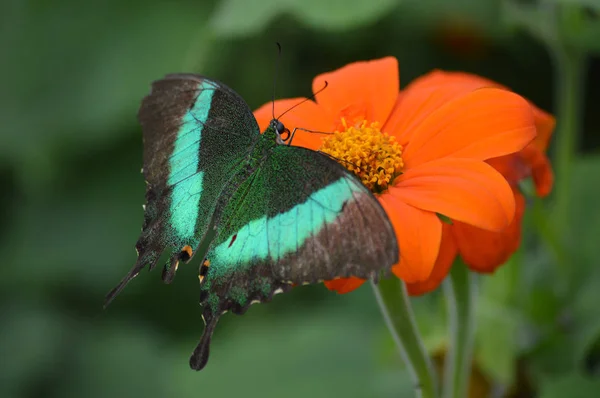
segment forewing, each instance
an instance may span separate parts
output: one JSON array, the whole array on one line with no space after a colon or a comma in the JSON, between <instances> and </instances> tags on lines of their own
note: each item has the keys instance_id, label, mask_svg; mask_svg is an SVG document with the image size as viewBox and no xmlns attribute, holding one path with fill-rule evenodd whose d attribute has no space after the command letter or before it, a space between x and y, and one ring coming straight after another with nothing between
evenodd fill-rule
<instances>
[{"instance_id":1,"label":"forewing","mask_svg":"<svg viewBox=\"0 0 600 398\"><path fill-rule=\"evenodd\" d=\"M144 162L143 173L147 183L144 222L141 235L136 245L138 256L136 264L117 287L107 295L107 304L146 264L152 269L165 249L171 253L162 278L167 282L171 280L179 260L189 260L207 232L218 196L232 174L243 162L260 134L255 118L244 100L232 90L221 83L196 75L170 75L153 83L151 93L143 100L138 115L143 130L144 150Z\"/></svg>"}]
</instances>

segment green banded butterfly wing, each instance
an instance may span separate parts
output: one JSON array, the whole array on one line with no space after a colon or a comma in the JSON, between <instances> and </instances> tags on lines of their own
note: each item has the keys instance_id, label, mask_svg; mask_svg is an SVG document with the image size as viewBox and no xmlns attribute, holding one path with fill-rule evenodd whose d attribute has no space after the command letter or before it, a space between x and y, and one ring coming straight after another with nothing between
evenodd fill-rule
<instances>
[{"instance_id":1,"label":"green banded butterfly wing","mask_svg":"<svg viewBox=\"0 0 600 398\"><path fill-rule=\"evenodd\" d=\"M349 276L372 278L398 261L398 249L393 228L381 205L358 179L335 161L324 155L304 148L277 145L267 150L268 154L227 202L218 223L217 233L209 248L206 265L201 272L201 302L204 307L203 316L207 326L199 343L190 360L191 368L200 369L207 363L210 338L219 316L225 312L244 313L251 303L270 300L274 293L287 291L293 284L303 284ZM268 140L273 131L267 131L262 138Z\"/></svg>"},{"instance_id":2,"label":"green banded butterfly wing","mask_svg":"<svg viewBox=\"0 0 600 398\"><path fill-rule=\"evenodd\" d=\"M195 254L204 259L200 271L202 313L206 326L200 341L190 359L191 367L198 370L204 367L208 359L210 339L219 317L228 310L241 314L254 302L268 301L276 293L289 290L294 285L347 276L374 277L380 270L389 270L398 260L398 248L393 228L379 203L357 179L338 163L324 155L305 149L284 145L281 135L286 128L275 118L262 135L248 106L239 95L221 83L196 75L171 75L153 84L151 93L143 100L138 116L143 128L144 146L144 175L147 185L143 228L137 243L138 259L129 273L107 296L105 306L147 265L151 270L165 251L171 255L163 271L163 281L170 282L180 261L188 262Z\"/></svg>"},{"instance_id":3,"label":"green banded butterfly wing","mask_svg":"<svg viewBox=\"0 0 600 398\"><path fill-rule=\"evenodd\" d=\"M107 305L144 266L154 267L165 250L169 250L170 256L163 273L163 281L170 282L180 260L189 261L208 231L209 225L217 200L223 188L260 137L258 125L249 107L239 95L222 83L198 75L186 74L175 74L153 83L151 92L142 102L138 115L142 127L144 146L144 159L143 173L147 183L142 232L136 246L138 258L134 266L117 287L107 295Z\"/></svg>"}]
</instances>

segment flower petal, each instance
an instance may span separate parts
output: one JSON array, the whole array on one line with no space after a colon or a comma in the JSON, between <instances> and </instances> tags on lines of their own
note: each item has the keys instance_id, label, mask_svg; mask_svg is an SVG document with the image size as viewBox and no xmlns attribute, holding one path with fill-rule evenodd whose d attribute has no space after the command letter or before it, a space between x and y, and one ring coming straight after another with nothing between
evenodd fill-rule
<instances>
[{"instance_id":1,"label":"flower petal","mask_svg":"<svg viewBox=\"0 0 600 398\"><path fill-rule=\"evenodd\" d=\"M460 254L465 263L473 270L480 272L493 272L496 268L505 263L518 248L521 240L521 223L525 207L525 198L515 190L514 194L516 206L515 218L508 228L500 232L492 232L480 229L463 223L457 222L452 226L452 231Z\"/></svg>"},{"instance_id":2,"label":"flower petal","mask_svg":"<svg viewBox=\"0 0 600 398\"><path fill-rule=\"evenodd\" d=\"M290 98L266 103L255 111L254 115L262 132L266 129L273 118L273 115L278 116L289 110L288 112L279 119L291 132L296 128L303 128L318 131L330 132L333 123L328 117L327 113L313 101L302 98ZM321 147L323 134L312 133L301 130L297 130L293 139L293 145L309 148L315 150ZM303 100L305 102L291 110L291 108L301 103ZM275 107L273 113L273 104Z\"/></svg>"},{"instance_id":3,"label":"flower petal","mask_svg":"<svg viewBox=\"0 0 600 398\"><path fill-rule=\"evenodd\" d=\"M524 159L530 166L533 179L536 188L536 192L539 197L545 197L551 192L554 181L554 176L550 161L546 155L546 154L539 151L535 151L529 155L527 152L523 152L522 155Z\"/></svg>"},{"instance_id":4,"label":"flower petal","mask_svg":"<svg viewBox=\"0 0 600 398\"><path fill-rule=\"evenodd\" d=\"M395 57L387 57L377 60L352 63L334 71L317 76L313 81L313 92L315 93L323 88L327 81L328 87L315 96L318 104L326 109L334 120L338 121L343 117L351 124L365 120L372 122L379 121L382 125L388 117L395 103L399 90L398 63ZM339 130L339 125L334 128Z\"/></svg>"},{"instance_id":5,"label":"flower petal","mask_svg":"<svg viewBox=\"0 0 600 398\"><path fill-rule=\"evenodd\" d=\"M511 186L516 187L521 180L532 177L536 188L536 192L539 197L545 197L551 192L554 181L554 174L549 160L545 153L539 150L535 144L531 143L525 148L521 152L496 158L490 159L487 162L505 177Z\"/></svg>"},{"instance_id":6,"label":"flower petal","mask_svg":"<svg viewBox=\"0 0 600 398\"><path fill-rule=\"evenodd\" d=\"M474 75L470 79L468 74L448 72L436 70L412 81L401 93L389 119L384 127L385 131L396 136L401 144L406 145L411 139L416 127L433 112L445 104L461 96L483 87L501 87L495 83Z\"/></svg>"},{"instance_id":7,"label":"flower petal","mask_svg":"<svg viewBox=\"0 0 600 398\"><path fill-rule=\"evenodd\" d=\"M452 234L451 227L449 224L443 223L442 237L438 256L433 269L428 279L422 282L407 284L408 293L412 296L421 295L435 290L445 278L450 270L457 254L457 247Z\"/></svg>"},{"instance_id":8,"label":"flower petal","mask_svg":"<svg viewBox=\"0 0 600 398\"><path fill-rule=\"evenodd\" d=\"M463 93L485 87L494 87L509 90L509 88L491 80L472 74L461 72L448 72L439 70L435 70L415 80L408 86L406 90L413 89L438 88L442 87L451 92L458 92L462 89ZM550 138L555 127L555 118L550 114L540 109L534 104L530 102L534 117L537 131L537 136L535 140L539 149L543 151L547 149Z\"/></svg>"},{"instance_id":9,"label":"flower petal","mask_svg":"<svg viewBox=\"0 0 600 398\"><path fill-rule=\"evenodd\" d=\"M407 168L444 157L470 158L483 160L519 151L535 138L536 133L532 111L528 103L518 95L504 90L492 88L483 88L469 93L444 104L431 113L416 125L411 125L408 135L412 138L406 145L403 156ZM402 102L408 101L404 98Z\"/></svg>"},{"instance_id":10,"label":"flower petal","mask_svg":"<svg viewBox=\"0 0 600 398\"><path fill-rule=\"evenodd\" d=\"M385 127L387 131L398 136L400 142L406 144L410 139L409 133L413 131L410 127L419 123L433 111L445 103L477 89L488 87L510 90L510 89L494 81L472 74L460 72L450 72L439 70L435 70L414 80L402 92L389 120ZM537 134L535 141L538 148L543 151L547 149L549 141L555 126L555 120L553 116L540 109L530 102L534 117Z\"/></svg>"},{"instance_id":11,"label":"flower petal","mask_svg":"<svg viewBox=\"0 0 600 398\"><path fill-rule=\"evenodd\" d=\"M335 291L340 294L344 294L352 291L356 289L362 285L366 280L355 277L350 277L348 278L341 278L329 281L324 282L325 286L330 290Z\"/></svg>"},{"instance_id":12,"label":"flower petal","mask_svg":"<svg viewBox=\"0 0 600 398\"><path fill-rule=\"evenodd\" d=\"M389 188L390 193L407 204L427 211L440 213L454 220L460 221L489 230L498 231L507 227L512 221L514 217L515 205L511 188L503 176L492 167L484 162L470 159L443 158L409 169L395 180L394 186Z\"/></svg>"},{"instance_id":13,"label":"flower petal","mask_svg":"<svg viewBox=\"0 0 600 398\"><path fill-rule=\"evenodd\" d=\"M404 203L390 193L379 196L379 200L386 211L394 227L400 250L400 262L392 268L393 273L407 283L412 283L426 280L431 273L437 257L441 240L442 224L438 217L433 213L415 208Z\"/></svg>"},{"instance_id":14,"label":"flower petal","mask_svg":"<svg viewBox=\"0 0 600 398\"><path fill-rule=\"evenodd\" d=\"M436 69L414 80L408 85L406 89L420 89L444 86L460 86L464 88L463 93L481 88L488 87L505 88L505 87L493 81L474 74L465 73L463 72L445 71Z\"/></svg>"},{"instance_id":15,"label":"flower petal","mask_svg":"<svg viewBox=\"0 0 600 398\"><path fill-rule=\"evenodd\" d=\"M549 146L549 142L555 127L556 121L554 117L546 112L538 108L532 104L532 108L535 120L536 130L537 128L537 134L536 138L534 142L536 146L540 151L545 152Z\"/></svg>"},{"instance_id":16,"label":"flower petal","mask_svg":"<svg viewBox=\"0 0 600 398\"><path fill-rule=\"evenodd\" d=\"M461 72L451 72L435 70L413 81L406 89L407 91L413 89L430 89L434 88L446 90L449 94L453 93L457 95L463 93L486 87L492 87L510 90L509 88L491 80L472 74ZM534 117L537 131L536 145L542 152L547 149L550 138L555 127L555 118L550 114L540 109L534 104L530 102Z\"/></svg>"}]
</instances>

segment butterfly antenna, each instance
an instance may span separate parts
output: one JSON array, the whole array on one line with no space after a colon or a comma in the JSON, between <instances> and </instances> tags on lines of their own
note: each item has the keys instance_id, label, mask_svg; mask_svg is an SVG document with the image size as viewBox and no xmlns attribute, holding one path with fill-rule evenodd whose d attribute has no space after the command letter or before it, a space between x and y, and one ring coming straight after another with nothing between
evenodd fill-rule
<instances>
[{"instance_id":1,"label":"butterfly antenna","mask_svg":"<svg viewBox=\"0 0 600 398\"><path fill-rule=\"evenodd\" d=\"M279 72L279 67L282 49L280 44L281 43L277 42L276 43L278 50L278 55L276 61L275 68L275 72L273 82L272 103L272 112L273 120L275 117L275 112L274 114L275 109L274 104L275 100L276 84Z\"/></svg>"},{"instance_id":2,"label":"butterfly antenna","mask_svg":"<svg viewBox=\"0 0 600 398\"><path fill-rule=\"evenodd\" d=\"M328 84L328 83L326 80L324 86L312 95L309 97L296 104L290 108L285 111L275 119L279 120L279 119L287 113L305 102L309 100L315 99L316 95L320 93L327 88Z\"/></svg>"}]
</instances>

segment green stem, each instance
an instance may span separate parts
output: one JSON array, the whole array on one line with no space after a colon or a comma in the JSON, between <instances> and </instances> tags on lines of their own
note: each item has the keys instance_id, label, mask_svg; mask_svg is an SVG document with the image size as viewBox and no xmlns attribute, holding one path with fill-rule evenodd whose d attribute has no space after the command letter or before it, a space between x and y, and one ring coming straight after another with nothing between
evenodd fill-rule
<instances>
[{"instance_id":1,"label":"green stem","mask_svg":"<svg viewBox=\"0 0 600 398\"><path fill-rule=\"evenodd\" d=\"M405 284L400 279L393 278L382 278L378 284L372 283L376 298L386 323L398 347L401 356L408 368L415 387L415 396L422 398L432 398L437 397L437 385L430 359L425 349L417 327Z\"/></svg>"},{"instance_id":2,"label":"green stem","mask_svg":"<svg viewBox=\"0 0 600 398\"><path fill-rule=\"evenodd\" d=\"M579 50L570 48L564 44L557 41L550 49L556 68L556 103L555 107L557 123L556 140L556 149L554 167L556 172L555 199L553 210L555 217L555 225L559 231L562 231L562 236L569 236L569 217L571 204L570 182L573 172L573 161L576 155L581 124L580 112L582 107L584 89L583 85L585 74L585 55Z\"/></svg>"},{"instance_id":3,"label":"green stem","mask_svg":"<svg viewBox=\"0 0 600 398\"><path fill-rule=\"evenodd\" d=\"M443 398L462 398L468 396L469 379L471 371L475 323L475 311L476 289L475 277L461 260L456 260L451 269L450 276L444 282L444 289L448 310L448 318L450 333L450 343L445 362L443 393Z\"/></svg>"}]
</instances>

